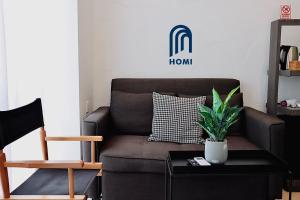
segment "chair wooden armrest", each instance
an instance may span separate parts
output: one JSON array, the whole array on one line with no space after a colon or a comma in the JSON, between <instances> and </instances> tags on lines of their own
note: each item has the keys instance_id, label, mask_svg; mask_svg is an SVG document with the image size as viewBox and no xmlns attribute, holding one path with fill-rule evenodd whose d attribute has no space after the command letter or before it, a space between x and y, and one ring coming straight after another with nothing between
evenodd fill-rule
<instances>
[{"instance_id":1,"label":"chair wooden armrest","mask_svg":"<svg viewBox=\"0 0 300 200\"><path fill-rule=\"evenodd\" d=\"M26 160L24 161L8 161L4 162L4 166L6 167L21 168L38 168L57 169L65 169L70 168L74 169L83 168L84 164L84 162L82 161L57 161L39 160Z\"/></svg>"},{"instance_id":2,"label":"chair wooden armrest","mask_svg":"<svg viewBox=\"0 0 300 200\"><path fill-rule=\"evenodd\" d=\"M46 139L44 140L49 141L83 141L94 142L98 142L103 141L103 137L101 136L79 136L63 137L50 137L48 136L44 138Z\"/></svg>"},{"instance_id":3,"label":"chair wooden armrest","mask_svg":"<svg viewBox=\"0 0 300 200\"><path fill-rule=\"evenodd\" d=\"M96 146L95 145L96 142L100 142L103 141L103 137L101 136L80 136L62 137L50 137L45 134L44 130L42 130L41 135L42 146L44 158L47 159L48 159L47 145L46 142L49 141L76 141L87 142L91 142L91 162L94 163L95 163L96 160L95 159L96 156L95 151Z\"/></svg>"}]
</instances>

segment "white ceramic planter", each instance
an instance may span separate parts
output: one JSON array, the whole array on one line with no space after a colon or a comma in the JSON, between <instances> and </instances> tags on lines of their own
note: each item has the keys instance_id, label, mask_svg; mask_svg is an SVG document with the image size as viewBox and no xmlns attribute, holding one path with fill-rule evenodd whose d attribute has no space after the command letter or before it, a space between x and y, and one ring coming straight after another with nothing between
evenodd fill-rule
<instances>
[{"instance_id":1,"label":"white ceramic planter","mask_svg":"<svg viewBox=\"0 0 300 200\"><path fill-rule=\"evenodd\" d=\"M205 146L205 159L209 162L213 164L221 164L225 162L226 162L228 155L228 151L227 140L225 140L222 142L215 142L211 141L208 139L206 139Z\"/></svg>"}]
</instances>

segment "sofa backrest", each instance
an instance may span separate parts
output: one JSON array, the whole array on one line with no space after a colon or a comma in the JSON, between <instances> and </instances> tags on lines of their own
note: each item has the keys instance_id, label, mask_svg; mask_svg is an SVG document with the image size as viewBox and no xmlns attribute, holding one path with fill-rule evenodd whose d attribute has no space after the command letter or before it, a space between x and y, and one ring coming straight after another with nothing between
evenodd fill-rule
<instances>
[{"instance_id":1,"label":"sofa backrest","mask_svg":"<svg viewBox=\"0 0 300 200\"><path fill-rule=\"evenodd\" d=\"M235 79L206 78L162 78L164 79L152 78L121 78L112 80L111 91L120 91L132 93L142 93L163 92L171 92L180 93L188 95L210 95L213 87L221 94L226 94L230 92L234 88L240 85L240 81Z\"/></svg>"},{"instance_id":2,"label":"sofa backrest","mask_svg":"<svg viewBox=\"0 0 300 200\"><path fill-rule=\"evenodd\" d=\"M190 96L210 96L213 88L214 88L221 94L227 94L234 88L240 85L239 80L231 79L209 78L168 78L164 79L150 78L120 78L118 79L113 79L111 86L111 102L110 109L112 126L114 134L124 134L147 135L151 134L153 113L152 92L155 92L177 96L185 95ZM231 132L241 132L241 126L239 125ZM241 99L239 99L239 104L243 105L242 95L239 95Z\"/></svg>"}]
</instances>

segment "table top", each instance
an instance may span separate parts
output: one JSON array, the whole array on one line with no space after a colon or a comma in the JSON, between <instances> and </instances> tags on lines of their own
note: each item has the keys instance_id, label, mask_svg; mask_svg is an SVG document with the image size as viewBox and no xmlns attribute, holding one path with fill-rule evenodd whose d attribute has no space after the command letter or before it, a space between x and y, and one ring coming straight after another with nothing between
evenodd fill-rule
<instances>
[{"instance_id":1,"label":"table top","mask_svg":"<svg viewBox=\"0 0 300 200\"><path fill-rule=\"evenodd\" d=\"M213 164L209 166L194 166L190 165L187 159L191 159L195 157L204 157L204 151L170 151L168 157L167 162L169 169L172 174L192 173L201 174L240 174L263 173L285 173L289 170L287 164L270 153L264 150L229 150L228 155L228 160L223 164Z\"/></svg>"}]
</instances>

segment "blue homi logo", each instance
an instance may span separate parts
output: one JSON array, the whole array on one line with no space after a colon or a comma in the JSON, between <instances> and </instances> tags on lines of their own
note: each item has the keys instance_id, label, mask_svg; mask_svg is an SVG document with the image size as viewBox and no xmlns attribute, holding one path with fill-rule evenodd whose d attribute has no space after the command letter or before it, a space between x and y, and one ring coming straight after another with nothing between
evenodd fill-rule
<instances>
[{"instance_id":1,"label":"blue homi logo","mask_svg":"<svg viewBox=\"0 0 300 200\"><path fill-rule=\"evenodd\" d=\"M182 55L188 55L186 54L182 54L186 52L189 54L193 53L192 52L192 33L190 29L187 26L183 25L177 25L171 29L169 37L169 64L172 65L192 65L192 59L190 58L185 58L187 57Z\"/></svg>"}]
</instances>

